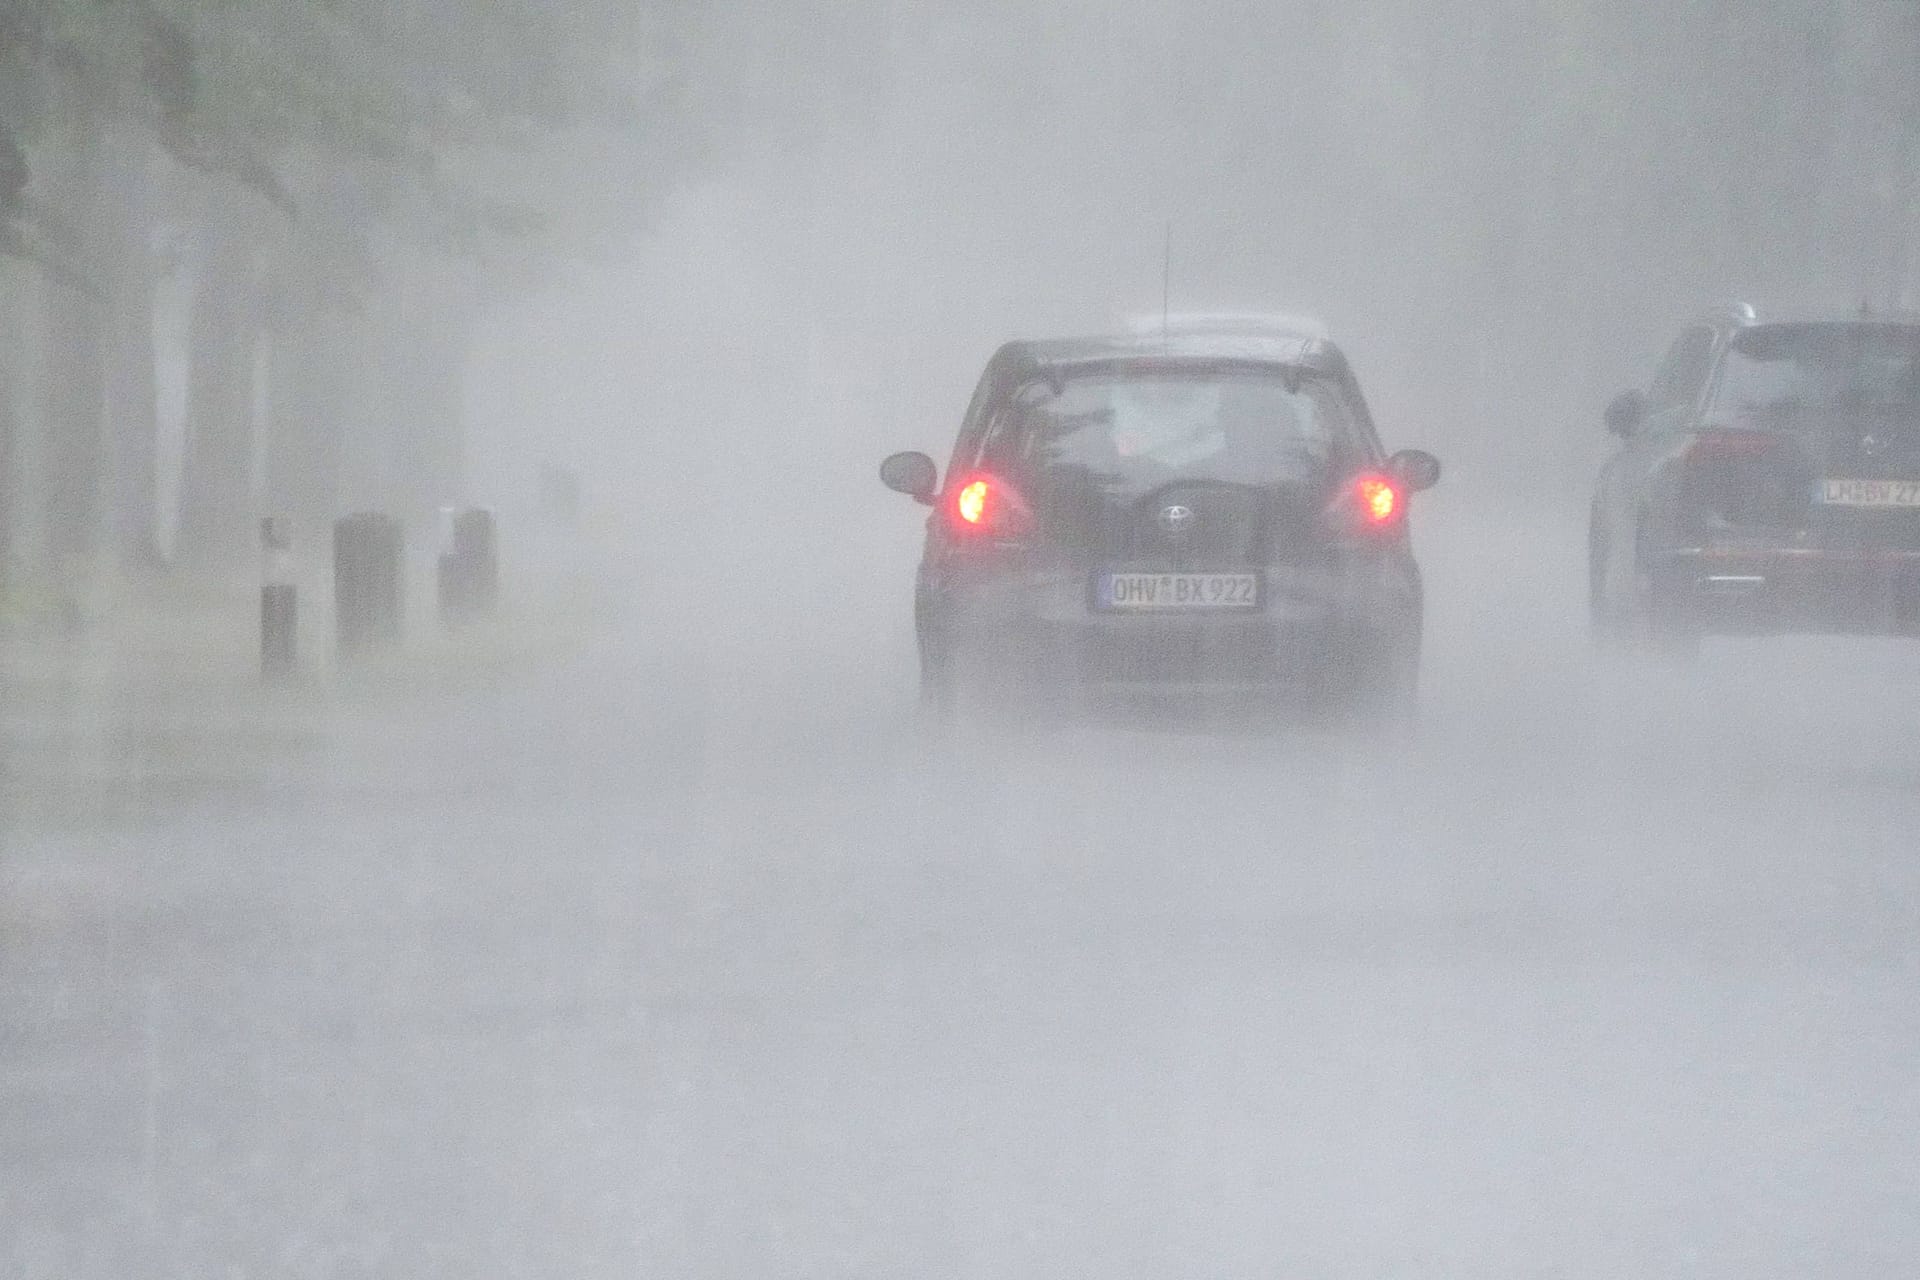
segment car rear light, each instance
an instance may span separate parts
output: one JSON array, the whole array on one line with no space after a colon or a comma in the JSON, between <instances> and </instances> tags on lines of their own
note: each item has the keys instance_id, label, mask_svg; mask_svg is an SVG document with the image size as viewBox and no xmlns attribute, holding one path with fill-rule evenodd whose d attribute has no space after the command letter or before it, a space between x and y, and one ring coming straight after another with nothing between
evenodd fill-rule
<instances>
[{"instance_id":1,"label":"car rear light","mask_svg":"<svg viewBox=\"0 0 1920 1280\"><path fill-rule=\"evenodd\" d=\"M994 475L975 475L967 478L954 490L948 505L949 521L956 532L966 536L1010 540L1021 538L1031 532L1034 523L1030 507L1014 486Z\"/></svg>"},{"instance_id":2,"label":"car rear light","mask_svg":"<svg viewBox=\"0 0 1920 1280\"><path fill-rule=\"evenodd\" d=\"M1363 523L1376 527L1384 527L1400 519L1404 506L1404 498L1398 486L1390 479L1382 475L1368 474L1358 478L1355 483L1355 493Z\"/></svg>"},{"instance_id":3,"label":"car rear light","mask_svg":"<svg viewBox=\"0 0 1920 1280\"><path fill-rule=\"evenodd\" d=\"M1763 457L1791 448L1791 442L1784 437L1768 432L1753 430L1711 428L1697 432L1690 441L1684 456L1688 463Z\"/></svg>"},{"instance_id":4,"label":"car rear light","mask_svg":"<svg viewBox=\"0 0 1920 1280\"><path fill-rule=\"evenodd\" d=\"M1408 497L1405 486L1390 475L1380 472L1365 472L1351 478L1339 487L1327 509L1327 518L1336 534L1345 536L1375 537L1396 531L1405 525Z\"/></svg>"},{"instance_id":5,"label":"car rear light","mask_svg":"<svg viewBox=\"0 0 1920 1280\"><path fill-rule=\"evenodd\" d=\"M988 481L976 479L961 488L956 500L956 513L965 524L979 525L985 516L987 501L991 489Z\"/></svg>"},{"instance_id":6,"label":"car rear light","mask_svg":"<svg viewBox=\"0 0 1920 1280\"><path fill-rule=\"evenodd\" d=\"M1794 438L1769 431L1719 428L1700 431L1691 438L1680 458L1679 511L1682 524L1703 535L1717 529L1790 527L1803 520L1815 473L1812 460Z\"/></svg>"}]
</instances>

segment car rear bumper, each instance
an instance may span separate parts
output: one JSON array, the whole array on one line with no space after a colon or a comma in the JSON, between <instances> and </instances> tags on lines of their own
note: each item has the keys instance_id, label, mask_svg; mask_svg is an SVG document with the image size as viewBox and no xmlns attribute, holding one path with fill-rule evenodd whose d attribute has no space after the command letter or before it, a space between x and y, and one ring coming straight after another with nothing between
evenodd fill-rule
<instances>
[{"instance_id":1,"label":"car rear bumper","mask_svg":"<svg viewBox=\"0 0 1920 1280\"><path fill-rule=\"evenodd\" d=\"M1006 665L1030 682L1118 694L1180 688L1199 692L1308 693L1355 682L1367 667L1361 656L1376 648L1365 633L1330 618L1251 616L1197 620L1131 617L1090 619L1077 625L1030 624L1018 630L1015 644L1001 653Z\"/></svg>"},{"instance_id":2,"label":"car rear bumper","mask_svg":"<svg viewBox=\"0 0 1920 1280\"><path fill-rule=\"evenodd\" d=\"M1118 696L1187 693L1204 696L1298 697L1346 692L1379 674L1384 659L1417 656L1419 621L1415 598L1360 591L1340 579L1286 580L1268 576L1262 606L1242 612L1135 614L1104 612L1090 607L1084 580L992 584L969 591L946 612L946 631L954 653L994 684Z\"/></svg>"},{"instance_id":3,"label":"car rear bumper","mask_svg":"<svg viewBox=\"0 0 1920 1280\"><path fill-rule=\"evenodd\" d=\"M1819 634L1920 635L1920 550L1843 552L1824 549L1790 548L1759 550L1692 549L1676 552L1655 569L1652 585L1659 607L1671 619L1703 633L1732 634L1804 633Z\"/></svg>"}]
</instances>

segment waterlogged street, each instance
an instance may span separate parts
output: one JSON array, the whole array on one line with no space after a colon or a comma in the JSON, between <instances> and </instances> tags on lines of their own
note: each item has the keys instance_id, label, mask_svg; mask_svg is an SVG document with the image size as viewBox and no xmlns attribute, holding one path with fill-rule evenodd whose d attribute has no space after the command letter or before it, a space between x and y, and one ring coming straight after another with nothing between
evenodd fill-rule
<instances>
[{"instance_id":1,"label":"waterlogged street","mask_svg":"<svg viewBox=\"0 0 1920 1280\"><path fill-rule=\"evenodd\" d=\"M1737 1280L1920 1277L1920 4L1870 0L1285 0L746 3L465 0L0 0L0 1280L1237 1279ZM1003 656L1146 695L1120 714L1007 716ZM1345 677L1381 715L1274 720L1241 695ZM1758 617L1813 636L1728 639Z\"/></svg>"},{"instance_id":2,"label":"waterlogged street","mask_svg":"<svg viewBox=\"0 0 1920 1280\"><path fill-rule=\"evenodd\" d=\"M631 616L550 661L401 702L359 689L187 714L151 687L93 696L90 717L9 715L0 900L0 1273L10 1277L842 1275L1889 1275L1920 1263L1920 1004L1920 767L1900 708L1920 685L1920 654L1880 643L1715 644L1693 678L1594 666L1566 590L1506 564L1436 554L1426 718L1417 740L1353 745L1314 729L1275 734L1131 723L930 739L912 720L907 649L715 644ZM1483 630L1481 608L1507 609L1504 642Z\"/></svg>"}]
</instances>

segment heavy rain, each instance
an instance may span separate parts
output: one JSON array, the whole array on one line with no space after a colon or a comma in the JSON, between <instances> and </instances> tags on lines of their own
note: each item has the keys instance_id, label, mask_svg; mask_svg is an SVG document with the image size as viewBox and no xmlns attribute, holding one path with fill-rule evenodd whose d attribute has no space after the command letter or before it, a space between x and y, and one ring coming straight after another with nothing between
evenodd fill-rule
<instances>
[{"instance_id":1,"label":"heavy rain","mask_svg":"<svg viewBox=\"0 0 1920 1280\"><path fill-rule=\"evenodd\" d=\"M1028 0L807 2L447 0L0 0L0 1278L1050 1276L1905 1276L1920 1266L1920 356L1920 6L1905 0ZM1419 565L1418 690L1392 716L1157 695L1065 710L947 705L940 559L966 536L948 463L995 350L1032 339L1025 412L1066 431L1113 420L1053 340L1108 336L1175 383L1175 316L1289 316L1284 399L1353 418L1326 369L1351 367L1381 444L1347 442L1394 505L1391 538L1314 551ZM1122 571L1184 569L1278 617L1297 566L1279 549L1244 565L1110 542L1064 572L1075 633L1109 639L1210 622L1100 613ZM927 507L882 486L875 468L899 450L938 464ZM1813 392L1829 371L1886 375L1872 403ZM1035 471L1036 539L1064 520ZM1416 483L1400 449L1437 455L1440 483Z\"/></svg>"}]
</instances>

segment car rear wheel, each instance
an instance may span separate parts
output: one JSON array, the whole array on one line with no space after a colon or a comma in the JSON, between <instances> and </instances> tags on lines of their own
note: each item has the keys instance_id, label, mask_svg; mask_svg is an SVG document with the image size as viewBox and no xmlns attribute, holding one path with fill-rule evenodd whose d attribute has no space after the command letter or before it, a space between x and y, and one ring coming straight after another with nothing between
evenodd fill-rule
<instances>
[{"instance_id":1,"label":"car rear wheel","mask_svg":"<svg viewBox=\"0 0 1920 1280\"><path fill-rule=\"evenodd\" d=\"M940 665L923 658L919 678L919 707L922 714L930 719L944 720L950 717L954 709L955 696L951 674Z\"/></svg>"},{"instance_id":2,"label":"car rear wheel","mask_svg":"<svg viewBox=\"0 0 1920 1280\"><path fill-rule=\"evenodd\" d=\"M1590 516L1588 568L1589 573L1588 594L1590 634L1596 644L1607 647L1617 640L1619 627L1612 607L1613 593L1609 586L1612 569L1607 538L1597 510Z\"/></svg>"},{"instance_id":3,"label":"car rear wheel","mask_svg":"<svg viewBox=\"0 0 1920 1280\"><path fill-rule=\"evenodd\" d=\"M1644 533L1636 537L1635 554L1630 557L1614 554L1603 538L1596 537L1590 564L1591 629L1596 642L1608 651L1679 667L1691 665L1698 657L1702 638L1698 626L1670 601L1663 599L1638 544L1644 541Z\"/></svg>"},{"instance_id":4,"label":"car rear wheel","mask_svg":"<svg viewBox=\"0 0 1920 1280\"><path fill-rule=\"evenodd\" d=\"M1645 626L1644 650L1649 656L1666 665L1677 667L1691 666L1698 660L1702 638L1698 630L1684 621L1671 616L1656 606L1649 608Z\"/></svg>"},{"instance_id":5,"label":"car rear wheel","mask_svg":"<svg viewBox=\"0 0 1920 1280\"><path fill-rule=\"evenodd\" d=\"M929 723L950 728L958 725L989 726L1013 719L1016 704L994 663L969 646L947 641L923 651L920 684L920 713Z\"/></svg>"},{"instance_id":6,"label":"car rear wheel","mask_svg":"<svg viewBox=\"0 0 1920 1280\"><path fill-rule=\"evenodd\" d=\"M1356 674L1343 706L1347 719L1356 727L1370 734L1393 734L1410 728L1418 719L1419 705L1420 646L1417 636L1400 636L1385 641Z\"/></svg>"},{"instance_id":7,"label":"car rear wheel","mask_svg":"<svg viewBox=\"0 0 1920 1280\"><path fill-rule=\"evenodd\" d=\"M937 624L929 596L923 591L916 595L914 612L919 674L919 710L923 718L937 723L952 719L956 701L955 677L951 643Z\"/></svg>"},{"instance_id":8,"label":"car rear wheel","mask_svg":"<svg viewBox=\"0 0 1920 1280\"><path fill-rule=\"evenodd\" d=\"M1418 644L1414 644L1384 665L1380 674L1381 690L1376 702L1376 715L1382 724L1397 728L1408 728L1418 720L1420 706L1420 657Z\"/></svg>"}]
</instances>

